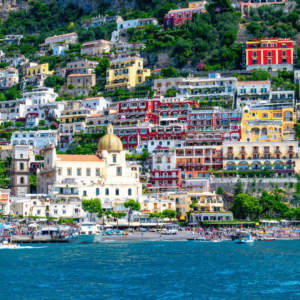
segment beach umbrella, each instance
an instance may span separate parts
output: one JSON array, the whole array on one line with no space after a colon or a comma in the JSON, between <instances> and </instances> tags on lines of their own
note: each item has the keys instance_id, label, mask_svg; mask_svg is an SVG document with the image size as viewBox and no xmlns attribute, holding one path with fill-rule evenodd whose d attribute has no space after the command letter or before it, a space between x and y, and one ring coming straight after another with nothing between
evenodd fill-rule
<instances>
[{"instance_id":1,"label":"beach umbrella","mask_svg":"<svg viewBox=\"0 0 300 300\"><path fill-rule=\"evenodd\" d=\"M166 222L170 221L170 218L165 218L162 220Z\"/></svg>"}]
</instances>

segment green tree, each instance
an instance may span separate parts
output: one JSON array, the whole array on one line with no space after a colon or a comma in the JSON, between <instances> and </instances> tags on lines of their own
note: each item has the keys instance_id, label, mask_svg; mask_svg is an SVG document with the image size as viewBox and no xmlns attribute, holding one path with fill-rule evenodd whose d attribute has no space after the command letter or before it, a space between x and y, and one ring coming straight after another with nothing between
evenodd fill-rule
<instances>
[{"instance_id":1,"label":"green tree","mask_svg":"<svg viewBox=\"0 0 300 300\"><path fill-rule=\"evenodd\" d=\"M106 77L106 71L110 66L110 61L108 57L104 56L103 58L99 59L99 61L98 65L95 69L95 72L97 76L102 77Z\"/></svg>"},{"instance_id":2,"label":"green tree","mask_svg":"<svg viewBox=\"0 0 300 300\"><path fill-rule=\"evenodd\" d=\"M157 227L158 227L158 223L159 219L161 219L165 217L163 214L164 213L158 212L154 213L149 213L149 219L156 219L157 223Z\"/></svg>"},{"instance_id":3,"label":"green tree","mask_svg":"<svg viewBox=\"0 0 300 300\"><path fill-rule=\"evenodd\" d=\"M140 211L141 207L139 202L134 201L133 199L130 199L126 202L124 202L124 207L127 208L128 208L128 227L130 227L131 216L132 216L133 211Z\"/></svg>"},{"instance_id":4,"label":"green tree","mask_svg":"<svg viewBox=\"0 0 300 300\"><path fill-rule=\"evenodd\" d=\"M242 194L244 189L244 187L242 182L239 178L237 181L238 182L234 184L233 191L235 196L239 195L237 194Z\"/></svg>"},{"instance_id":5,"label":"green tree","mask_svg":"<svg viewBox=\"0 0 300 300\"><path fill-rule=\"evenodd\" d=\"M19 128L24 126L23 122L19 121L18 121L14 124L16 125L14 126Z\"/></svg>"},{"instance_id":6,"label":"green tree","mask_svg":"<svg viewBox=\"0 0 300 300\"><path fill-rule=\"evenodd\" d=\"M45 124L45 120L39 120L39 124L40 126L44 126Z\"/></svg>"},{"instance_id":7,"label":"green tree","mask_svg":"<svg viewBox=\"0 0 300 300\"><path fill-rule=\"evenodd\" d=\"M293 198L290 202L291 204L296 206L297 208L298 206L298 205L300 202L300 195L295 194L294 193Z\"/></svg>"},{"instance_id":8,"label":"green tree","mask_svg":"<svg viewBox=\"0 0 300 300\"><path fill-rule=\"evenodd\" d=\"M68 89L74 89L76 87L72 84L69 84L68 87Z\"/></svg>"},{"instance_id":9,"label":"green tree","mask_svg":"<svg viewBox=\"0 0 300 300\"><path fill-rule=\"evenodd\" d=\"M9 121L5 123L5 127L11 127L15 124L11 121Z\"/></svg>"},{"instance_id":10,"label":"green tree","mask_svg":"<svg viewBox=\"0 0 300 300\"><path fill-rule=\"evenodd\" d=\"M179 77L181 76L180 73L179 69L177 69L173 67L168 67L170 68L163 68L161 69L161 73L162 77L169 78L175 77Z\"/></svg>"},{"instance_id":11,"label":"green tree","mask_svg":"<svg viewBox=\"0 0 300 300\"><path fill-rule=\"evenodd\" d=\"M251 75L250 80L256 81L269 80L271 77L270 73L268 71L260 69L256 69L251 72Z\"/></svg>"},{"instance_id":12,"label":"green tree","mask_svg":"<svg viewBox=\"0 0 300 300\"><path fill-rule=\"evenodd\" d=\"M176 210L166 209L164 210L163 210L162 214L167 218L168 218L172 219L176 217L177 213L176 214Z\"/></svg>"},{"instance_id":13,"label":"green tree","mask_svg":"<svg viewBox=\"0 0 300 300\"><path fill-rule=\"evenodd\" d=\"M30 174L30 186L32 187L36 187L37 182L36 179L36 175L32 174L31 176Z\"/></svg>"},{"instance_id":14,"label":"green tree","mask_svg":"<svg viewBox=\"0 0 300 300\"><path fill-rule=\"evenodd\" d=\"M111 215L114 219L117 219L117 229L118 227L118 220L123 218L127 215L126 214L125 212L112 212Z\"/></svg>"},{"instance_id":15,"label":"green tree","mask_svg":"<svg viewBox=\"0 0 300 300\"><path fill-rule=\"evenodd\" d=\"M244 194L240 193L234 199L234 204L230 207L230 211L232 211L235 217L240 219L244 219L248 217L251 219L256 218L258 218L260 214L262 211L259 200L255 197L249 196L248 194Z\"/></svg>"},{"instance_id":16,"label":"green tree","mask_svg":"<svg viewBox=\"0 0 300 300\"><path fill-rule=\"evenodd\" d=\"M101 215L102 217L103 211L103 207L102 209L101 203L99 199L93 199L89 200L82 200L82 206L83 210L90 213L90 220L92 220L93 213L94 214Z\"/></svg>"},{"instance_id":17,"label":"green tree","mask_svg":"<svg viewBox=\"0 0 300 300\"><path fill-rule=\"evenodd\" d=\"M226 31L224 35L223 36L222 41L223 39L223 44L227 46L227 47L234 43L237 37L237 31L236 31L232 29L227 31Z\"/></svg>"},{"instance_id":18,"label":"green tree","mask_svg":"<svg viewBox=\"0 0 300 300\"><path fill-rule=\"evenodd\" d=\"M221 186L219 186L216 193L219 195L223 194L224 192Z\"/></svg>"}]
</instances>

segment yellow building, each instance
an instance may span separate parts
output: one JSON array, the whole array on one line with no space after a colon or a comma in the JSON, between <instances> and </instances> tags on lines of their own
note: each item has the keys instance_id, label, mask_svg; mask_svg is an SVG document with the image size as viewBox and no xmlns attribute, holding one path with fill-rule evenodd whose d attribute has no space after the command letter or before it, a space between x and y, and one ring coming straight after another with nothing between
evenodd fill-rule
<instances>
[{"instance_id":1,"label":"yellow building","mask_svg":"<svg viewBox=\"0 0 300 300\"><path fill-rule=\"evenodd\" d=\"M143 69L143 59L138 57L126 57L115 60L111 61L110 67L107 71L106 77L107 79L107 84L105 85L105 89L107 92L114 91L117 89L129 89L136 86L138 84L142 84L145 80L146 77L151 75L150 73L150 69Z\"/></svg>"},{"instance_id":2,"label":"yellow building","mask_svg":"<svg viewBox=\"0 0 300 300\"><path fill-rule=\"evenodd\" d=\"M298 145L298 141L259 142L223 142L223 171L242 171L240 176L245 177L247 173L251 177L253 177L253 171L261 177L265 176L268 177L283 177L290 176L299 171Z\"/></svg>"},{"instance_id":3,"label":"yellow building","mask_svg":"<svg viewBox=\"0 0 300 300\"><path fill-rule=\"evenodd\" d=\"M241 141L246 142L269 142L287 140L293 141L295 138L294 127L297 121L297 115L294 111L293 107L287 108L282 108L274 110L268 110L250 109L246 106L243 110L242 122L241 131Z\"/></svg>"},{"instance_id":4,"label":"yellow building","mask_svg":"<svg viewBox=\"0 0 300 300\"><path fill-rule=\"evenodd\" d=\"M27 68L27 70L26 74L27 74L26 78L29 78L35 75L41 74L52 75L54 71L49 71L49 67L48 63L44 63L46 64L41 64L36 66L30 67Z\"/></svg>"}]
</instances>

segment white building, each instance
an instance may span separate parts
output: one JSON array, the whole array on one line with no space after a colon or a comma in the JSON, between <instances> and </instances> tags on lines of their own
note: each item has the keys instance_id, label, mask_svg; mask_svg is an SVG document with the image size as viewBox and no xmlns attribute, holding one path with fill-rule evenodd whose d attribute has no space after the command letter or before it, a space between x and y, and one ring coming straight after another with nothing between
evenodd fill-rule
<instances>
[{"instance_id":1,"label":"white building","mask_svg":"<svg viewBox=\"0 0 300 300\"><path fill-rule=\"evenodd\" d=\"M5 70L0 70L0 87L6 89L11 89L15 84L19 83L19 79L18 70L14 68L9 68Z\"/></svg>"},{"instance_id":2,"label":"white building","mask_svg":"<svg viewBox=\"0 0 300 300\"><path fill-rule=\"evenodd\" d=\"M53 56L58 56L63 55L65 54L65 50L67 50L66 47L66 45L62 44L54 44L53 49Z\"/></svg>"},{"instance_id":3,"label":"white building","mask_svg":"<svg viewBox=\"0 0 300 300\"><path fill-rule=\"evenodd\" d=\"M37 88L33 88L31 92L28 92L22 91L23 99L30 99L32 100L32 104L42 104L51 103L55 102L56 97L58 97L58 94L54 92L54 90L53 88L45 87L41 87Z\"/></svg>"},{"instance_id":4,"label":"white building","mask_svg":"<svg viewBox=\"0 0 300 300\"><path fill-rule=\"evenodd\" d=\"M300 82L300 70L294 70L294 82L295 84Z\"/></svg>"},{"instance_id":5,"label":"white building","mask_svg":"<svg viewBox=\"0 0 300 300\"><path fill-rule=\"evenodd\" d=\"M100 16L89 19L91 20L86 20L82 21L82 27L85 27L83 28L88 29L88 27L97 27L110 24L116 22L114 23L118 23L124 21L122 17L117 15L118 16L110 16L106 14L107 15L102 16L98 15Z\"/></svg>"},{"instance_id":6,"label":"white building","mask_svg":"<svg viewBox=\"0 0 300 300\"><path fill-rule=\"evenodd\" d=\"M13 67L17 67L19 65L23 65L25 63L29 62L29 60L25 58L25 55L19 54L13 54L13 56L9 56L3 57L1 58L1 62L11 63L10 64L10 66Z\"/></svg>"},{"instance_id":7,"label":"white building","mask_svg":"<svg viewBox=\"0 0 300 300\"><path fill-rule=\"evenodd\" d=\"M80 221L84 221L87 217L87 213L82 209L82 206L81 201L71 201L69 202L51 202L50 207L50 217L55 217L59 219L63 218L74 219L75 219L80 222Z\"/></svg>"},{"instance_id":8,"label":"white building","mask_svg":"<svg viewBox=\"0 0 300 300\"><path fill-rule=\"evenodd\" d=\"M14 145L28 145L33 147L36 149L40 149L50 142L56 146L58 145L59 135L58 131L56 130L41 130L37 131L17 131L12 134L11 140L11 144Z\"/></svg>"},{"instance_id":9,"label":"white building","mask_svg":"<svg viewBox=\"0 0 300 300\"><path fill-rule=\"evenodd\" d=\"M239 81L237 85L237 92L236 107L239 108L246 106L250 107L251 109L254 105L256 106L261 104L265 104L268 102L271 89L271 85L270 81L266 80L268 81Z\"/></svg>"},{"instance_id":10,"label":"white building","mask_svg":"<svg viewBox=\"0 0 300 300\"><path fill-rule=\"evenodd\" d=\"M9 197L10 199L10 192L12 192L8 189L0 189L0 212L2 216L9 215L10 211L10 202Z\"/></svg>"},{"instance_id":11,"label":"white building","mask_svg":"<svg viewBox=\"0 0 300 300\"><path fill-rule=\"evenodd\" d=\"M4 40L5 41L9 43L10 44L14 44L14 43L18 44L21 38L22 40L23 36L24 35L5 35Z\"/></svg>"},{"instance_id":12,"label":"white building","mask_svg":"<svg viewBox=\"0 0 300 300\"><path fill-rule=\"evenodd\" d=\"M103 111L103 110L108 108L110 102L106 99L103 97L94 97L90 98L85 98L82 102L82 106L84 106L86 108L94 109L98 112Z\"/></svg>"},{"instance_id":13,"label":"white building","mask_svg":"<svg viewBox=\"0 0 300 300\"><path fill-rule=\"evenodd\" d=\"M61 35L50 37L45 39L45 41L44 45L47 44L52 48L53 47L55 43L62 42L64 42L70 44L77 44L78 42L78 36L74 31L73 33L69 33Z\"/></svg>"},{"instance_id":14,"label":"white building","mask_svg":"<svg viewBox=\"0 0 300 300\"><path fill-rule=\"evenodd\" d=\"M14 214L21 215L26 219L30 216L40 217L42 218L50 216L49 214L50 210L50 202L49 198L46 197L46 195L37 195L27 194L21 197L11 197L11 210L12 210Z\"/></svg>"},{"instance_id":15,"label":"white building","mask_svg":"<svg viewBox=\"0 0 300 300\"><path fill-rule=\"evenodd\" d=\"M53 144L49 144L43 149L44 153L44 167L37 171L37 186L38 192L48 193L51 198L59 199L72 200L99 198L102 204L114 202L118 203L122 203L127 199L135 199L142 194L142 185L139 181L139 174L140 170L126 165L125 152L119 138L113 134L113 128L110 124L107 128L107 134L99 140L97 155L57 155Z\"/></svg>"},{"instance_id":16,"label":"white building","mask_svg":"<svg viewBox=\"0 0 300 300\"><path fill-rule=\"evenodd\" d=\"M162 148L166 147L170 149L180 149L184 148L185 144L185 141L177 140L156 140L142 141L140 140L140 136L138 136L139 143L136 149L135 150L137 153L142 154L144 148L145 150L146 148L149 153L153 153L153 150L158 149L156 148L162 147Z\"/></svg>"},{"instance_id":17,"label":"white building","mask_svg":"<svg viewBox=\"0 0 300 300\"><path fill-rule=\"evenodd\" d=\"M148 25L152 24L157 25L158 23L157 19L155 18L147 18L145 19L141 19L129 20L117 23L117 29L118 33L123 30L127 30L130 28L134 28L138 26Z\"/></svg>"}]
</instances>

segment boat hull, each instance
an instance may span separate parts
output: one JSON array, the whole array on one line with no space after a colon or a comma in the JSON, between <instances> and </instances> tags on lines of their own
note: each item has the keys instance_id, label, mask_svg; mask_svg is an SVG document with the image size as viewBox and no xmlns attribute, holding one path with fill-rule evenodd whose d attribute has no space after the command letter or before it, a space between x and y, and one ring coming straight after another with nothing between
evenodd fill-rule
<instances>
[{"instance_id":1,"label":"boat hull","mask_svg":"<svg viewBox=\"0 0 300 300\"><path fill-rule=\"evenodd\" d=\"M236 239L235 242L239 244L249 243L253 243L254 241L254 239Z\"/></svg>"},{"instance_id":2,"label":"boat hull","mask_svg":"<svg viewBox=\"0 0 300 300\"><path fill-rule=\"evenodd\" d=\"M79 235L76 237L70 236L72 237L68 238L68 242L74 244L91 243L99 243L101 241L102 235L98 234L91 234L89 235Z\"/></svg>"}]
</instances>

